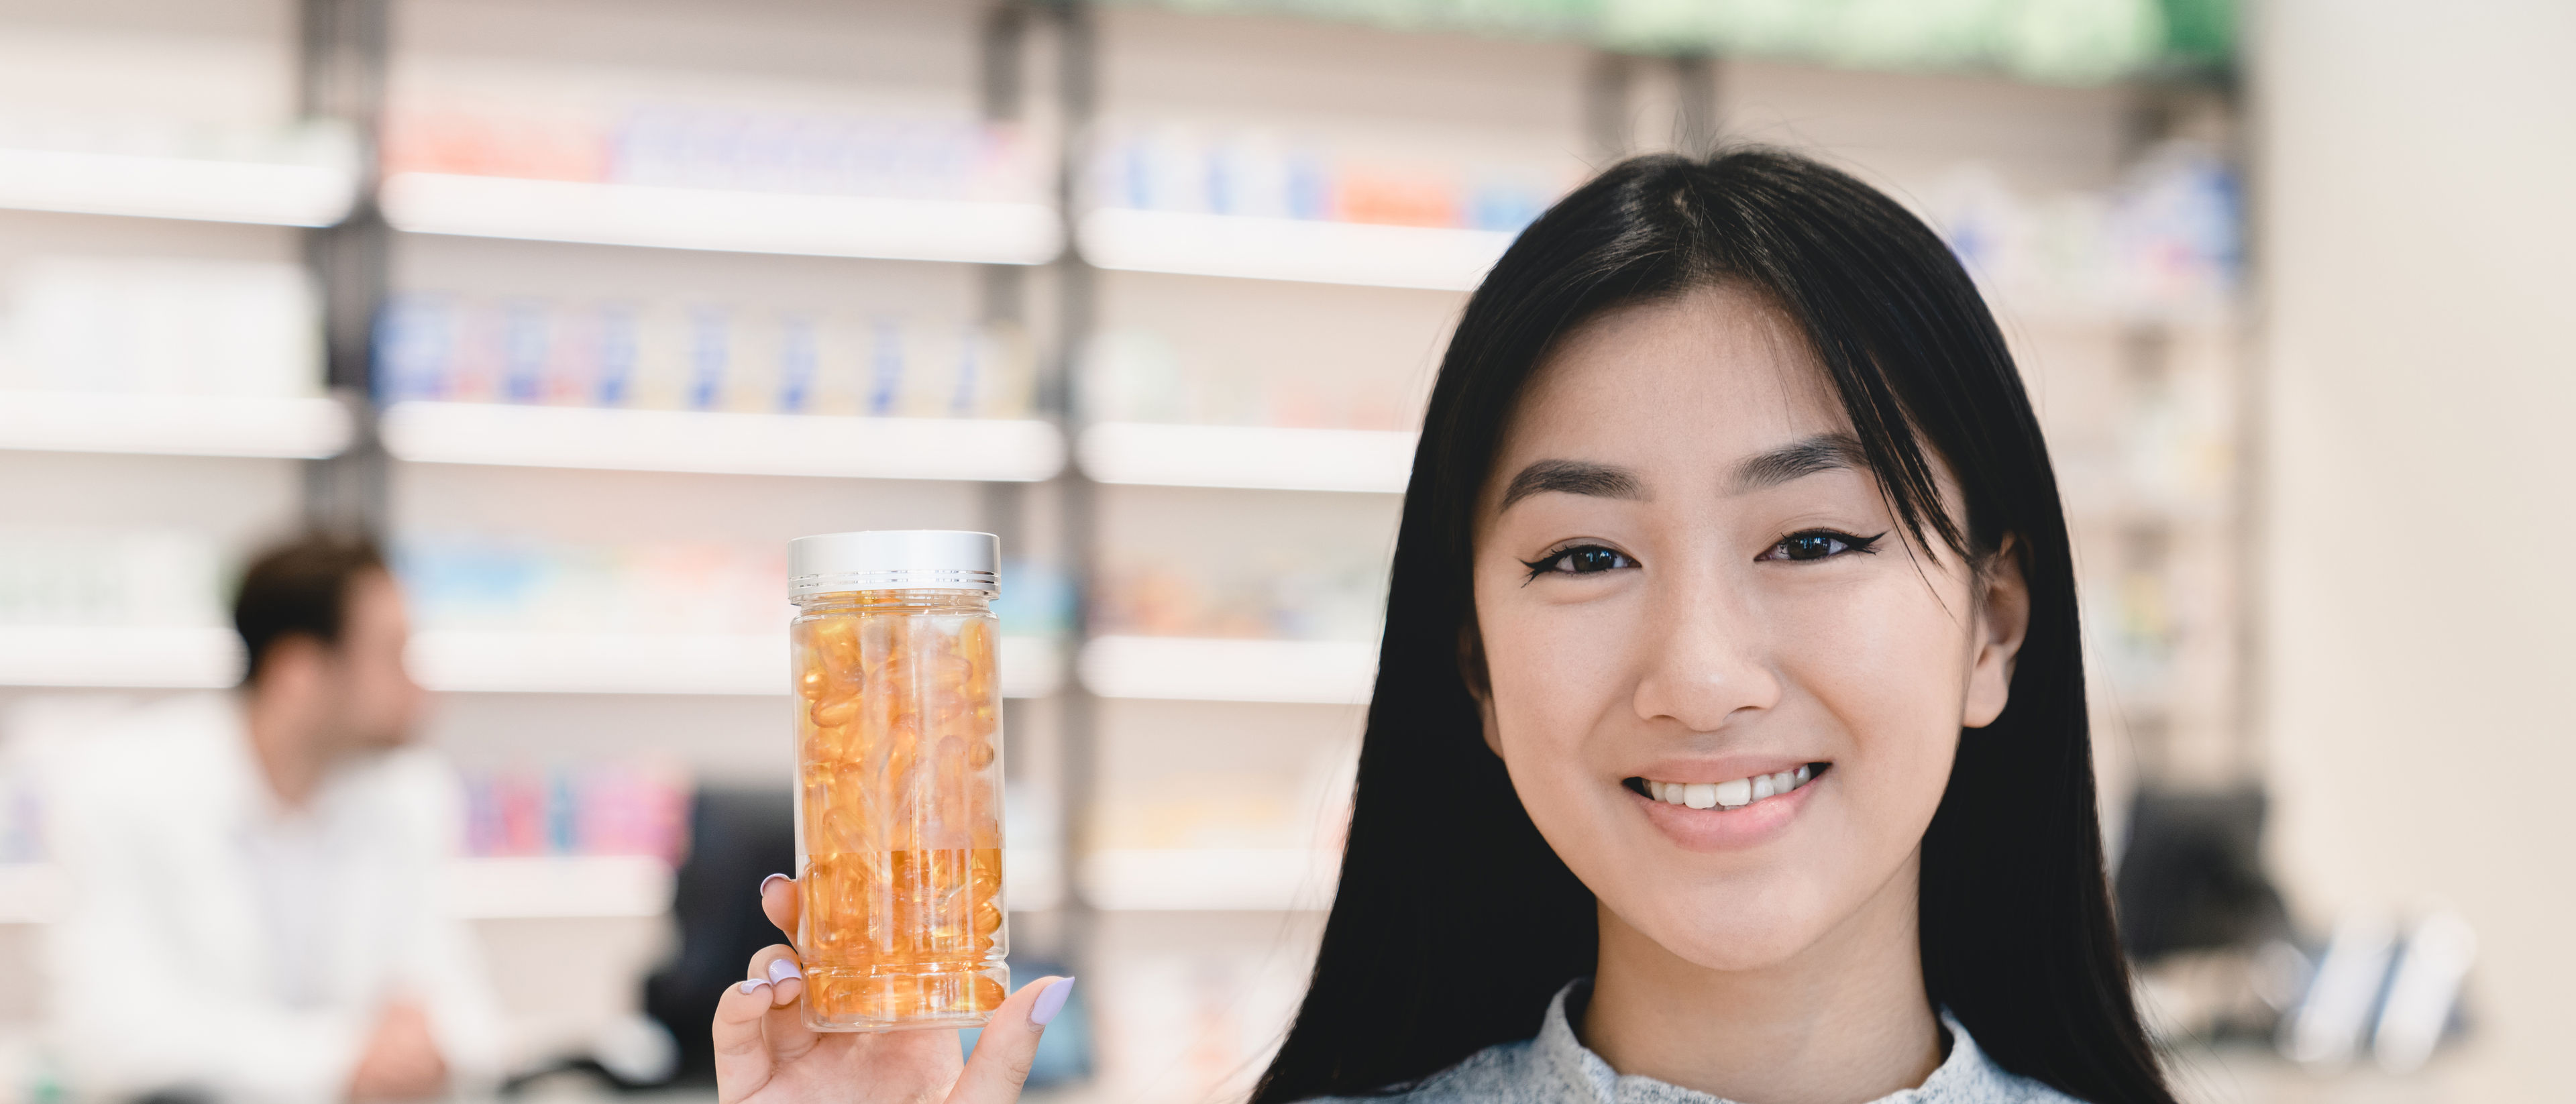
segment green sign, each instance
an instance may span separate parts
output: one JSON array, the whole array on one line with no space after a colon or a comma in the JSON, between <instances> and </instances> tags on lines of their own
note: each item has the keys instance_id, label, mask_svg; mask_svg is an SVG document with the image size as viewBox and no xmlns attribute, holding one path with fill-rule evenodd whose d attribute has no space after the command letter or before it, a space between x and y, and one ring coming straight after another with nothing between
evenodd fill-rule
<instances>
[{"instance_id":1,"label":"green sign","mask_svg":"<svg viewBox=\"0 0 2576 1104\"><path fill-rule=\"evenodd\" d=\"M2100 83L2173 67L2207 68L2226 64L2235 43L2235 0L1110 0L1177 10L1291 15L1409 29L1578 40L1618 51L1651 54L1716 53L1779 57L1868 69L2000 72L2035 81L2072 84Z\"/></svg>"}]
</instances>

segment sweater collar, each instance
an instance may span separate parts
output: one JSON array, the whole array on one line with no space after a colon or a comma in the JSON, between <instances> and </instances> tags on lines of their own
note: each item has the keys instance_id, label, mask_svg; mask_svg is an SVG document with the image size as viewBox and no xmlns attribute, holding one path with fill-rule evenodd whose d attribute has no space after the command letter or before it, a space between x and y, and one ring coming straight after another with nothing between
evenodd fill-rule
<instances>
[{"instance_id":1,"label":"sweater collar","mask_svg":"<svg viewBox=\"0 0 2576 1104\"><path fill-rule=\"evenodd\" d=\"M1540 1077L1555 1090L1555 1098L1589 1104L1732 1104L1723 1098L1638 1076L1620 1076L1602 1058L1581 1043L1571 1026L1568 1011L1569 1000L1578 1007L1590 997L1590 977L1572 980L1554 996L1530 1050ZM1892 1093L1870 1104L1939 1104L2004 1098L1999 1093L2013 1077L1986 1057L1965 1028L1944 1008L1939 1016L1951 1042L1948 1055L1920 1086Z\"/></svg>"}]
</instances>

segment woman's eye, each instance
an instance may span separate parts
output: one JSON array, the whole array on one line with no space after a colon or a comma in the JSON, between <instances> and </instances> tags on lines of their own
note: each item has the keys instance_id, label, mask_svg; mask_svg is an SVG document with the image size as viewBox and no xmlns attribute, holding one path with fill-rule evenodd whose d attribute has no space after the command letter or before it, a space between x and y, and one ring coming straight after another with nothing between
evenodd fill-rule
<instances>
[{"instance_id":1,"label":"woman's eye","mask_svg":"<svg viewBox=\"0 0 2576 1104\"><path fill-rule=\"evenodd\" d=\"M1784 538L1765 552L1759 559L1779 561L1808 561L1824 559L1851 552L1871 552L1882 535L1865 538L1831 530L1815 530L1796 533Z\"/></svg>"},{"instance_id":2,"label":"woman's eye","mask_svg":"<svg viewBox=\"0 0 2576 1104\"><path fill-rule=\"evenodd\" d=\"M1588 545L1563 550L1525 563L1533 577L1549 573L1584 575L1637 566L1634 560L1616 550L1596 545Z\"/></svg>"}]
</instances>

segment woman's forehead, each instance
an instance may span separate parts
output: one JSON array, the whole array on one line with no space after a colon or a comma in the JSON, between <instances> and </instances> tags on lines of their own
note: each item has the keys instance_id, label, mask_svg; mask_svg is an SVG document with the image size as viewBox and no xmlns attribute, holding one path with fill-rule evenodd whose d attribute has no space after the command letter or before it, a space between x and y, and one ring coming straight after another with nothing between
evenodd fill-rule
<instances>
[{"instance_id":1,"label":"woman's forehead","mask_svg":"<svg viewBox=\"0 0 2576 1104\"><path fill-rule=\"evenodd\" d=\"M1502 447L1505 458L1568 450L1612 450L1642 462L1661 452L1674 461L1749 454L1818 434L1849 433L1848 419L1799 329L1763 296L1721 284L1678 297L1609 310L1566 336L1536 372L1514 412Z\"/></svg>"}]
</instances>

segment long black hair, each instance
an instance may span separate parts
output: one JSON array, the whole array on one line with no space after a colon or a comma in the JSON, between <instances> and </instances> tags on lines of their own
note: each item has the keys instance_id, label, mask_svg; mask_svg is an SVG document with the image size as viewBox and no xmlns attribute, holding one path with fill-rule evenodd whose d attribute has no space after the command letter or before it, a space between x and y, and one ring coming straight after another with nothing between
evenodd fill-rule
<instances>
[{"instance_id":1,"label":"long black hair","mask_svg":"<svg viewBox=\"0 0 2576 1104\"><path fill-rule=\"evenodd\" d=\"M2001 333L1969 277L1935 233L1889 198L1839 170L1788 152L1744 148L1701 160L1655 155L1621 162L1558 203L1519 237L1469 301L1435 382L1403 509L1382 646L1339 885L1306 1000L1251 1101L1280 1104L1326 1094L1363 1094L1416 1081L1494 1043L1533 1036L1554 992L1595 967L1596 902L1535 829L1483 734L1460 654L1474 617L1470 580L1472 513L1519 395L1558 338L1605 310L1728 283L1762 293L1804 334L1836 391L1892 508L1921 545L1980 563L2012 554L2030 586L2030 622L2003 713L1985 729L1963 730L1946 792L1921 845L1920 946L1926 987L2000 1066L2097 1104L2172 1101L2133 1007L2103 872L2068 533L2042 434ZM1930 457L1938 455L1965 494L1964 520L1941 508Z\"/></svg>"}]
</instances>

